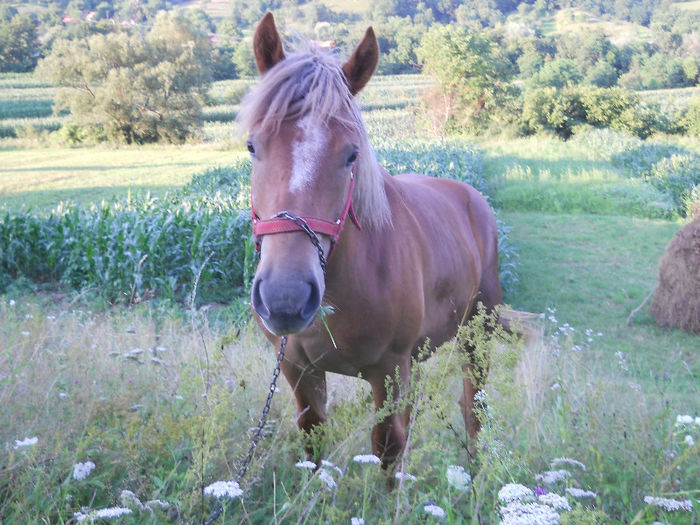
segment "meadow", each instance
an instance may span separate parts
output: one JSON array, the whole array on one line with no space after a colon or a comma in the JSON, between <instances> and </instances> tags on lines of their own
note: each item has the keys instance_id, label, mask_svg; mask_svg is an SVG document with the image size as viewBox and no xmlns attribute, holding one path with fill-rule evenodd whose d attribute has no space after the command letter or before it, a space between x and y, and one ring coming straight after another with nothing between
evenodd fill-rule
<instances>
[{"instance_id":1,"label":"meadow","mask_svg":"<svg viewBox=\"0 0 700 525\"><path fill-rule=\"evenodd\" d=\"M461 356L450 342L423 364L407 396L417 406L410 428L410 446L394 477L369 463L369 432L375 420L370 390L361 380L329 374L329 429L320 439L327 462L316 472L306 468L290 388L281 380L264 435L241 486L243 495L227 500L220 523L497 523L540 511L536 523L700 523L700 338L682 332L659 329L643 309L628 322L629 315L656 286L658 259L683 222L684 194L667 185L670 168L694 169L700 149L698 141L657 137L643 141L605 131L589 130L566 142L544 136L505 140L434 137L422 123L419 93L430 81L415 76L375 78L362 96L365 119L379 159L391 172L416 171L468 180L489 196L502 222L509 305L532 314L525 321L534 337L524 346L505 340L491 343L492 363L478 457L470 459L458 405ZM6 232L30 232L43 241L44 257L28 258L25 269L61 259L61 250L74 254L54 283L23 275L0 286L0 418L0 521L11 523L70 523L121 514L120 523L194 523L206 518L219 502L204 487L236 476L267 394L275 355L247 314L246 283L254 263L247 238L247 166L232 124L240 81L213 86L203 142L182 147L58 148L44 129L17 132L0 142L0 188ZM93 242L74 237L109 231L118 245L121 231L138 232L128 250L92 255L88 266L80 256ZM0 79L45 101L36 80L18 76ZM462 335L479 338L484 325L477 323ZM14 257L29 255L8 242L3 248ZM544 511L526 503L536 501L549 504ZM222 282L234 291L221 295Z\"/></svg>"}]
</instances>

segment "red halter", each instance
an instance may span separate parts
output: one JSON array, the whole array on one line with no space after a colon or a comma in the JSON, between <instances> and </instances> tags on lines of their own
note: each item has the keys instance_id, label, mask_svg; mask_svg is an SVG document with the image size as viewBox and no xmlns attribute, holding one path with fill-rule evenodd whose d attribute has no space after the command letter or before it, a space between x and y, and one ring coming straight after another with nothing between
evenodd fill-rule
<instances>
[{"instance_id":1,"label":"red halter","mask_svg":"<svg viewBox=\"0 0 700 525\"><path fill-rule=\"evenodd\" d=\"M360 232L362 229L355 214L352 204L352 194L354 186L354 173L351 179L347 198L340 217L335 222L323 218L303 215L298 217L307 225L313 233L330 236L331 242L328 256L329 258L341 233L348 215ZM260 238L265 235L285 233L306 230L291 218L293 216L288 212L281 212L268 219L260 219L254 209L251 195L251 206L252 226L257 250L260 251Z\"/></svg>"}]
</instances>

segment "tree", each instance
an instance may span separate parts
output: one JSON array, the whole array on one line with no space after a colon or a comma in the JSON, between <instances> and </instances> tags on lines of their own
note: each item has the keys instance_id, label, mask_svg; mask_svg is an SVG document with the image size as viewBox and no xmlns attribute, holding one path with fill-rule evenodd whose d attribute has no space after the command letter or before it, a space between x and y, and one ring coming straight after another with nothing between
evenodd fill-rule
<instances>
[{"instance_id":1,"label":"tree","mask_svg":"<svg viewBox=\"0 0 700 525\"><path fill-rule=\"evenodd\" d=\"M187 19L176 14L160 12L152 28L144 37L121 32L105 35L95 35L84 41L56 41L51 54L39 64L40 72L62 88L55 99L58 109L68 108L74 120L79 124L102 132L106 137L117 141L142 143L162 140L181 143L201 125L201 102L210 82L211 51L207 35L193 27Z\"/></svg>"},{"instance_id":2,"label":"tree","mask_svg":"<svg viewBox=\"0 0 700 525\"><path fill-rule=\"evenodd\" d=\"M37 34L37 25L34 19L27 15L18 13L14 8L5 8L0 13L0 72L22 72L31 71L36 64L39 48Z\"/></svg>"},{"instance_id":3,"label":"tree","mask_svg":"<svg viewBox=\"0 0 700 525\"><path fill-rule=\"evenodd\" d=\"M468 32L462 28L451 26L436 26L429 30L423 37L417 53L425 71L437 80L437 90L433 92L428 102L429 109L433 115L436 126L445 130L465 130L471 132L479 132L508 114L512 103L516 97L517 91L512 85L512 65L495 43L482 34Z\"/></svg>"},{"instance_id":4,"label":"tree","mask_svg":"<svg viewBox=\"0 0 700 525\"><path fill-rule=\"evenodd\" d=\"M544 87L548 86L560 88L577 84L581 81L582 76L578 66L573 59L557 58L543 65L537 74L532 77L531 84Z\"/></svg>"}]
</instances>

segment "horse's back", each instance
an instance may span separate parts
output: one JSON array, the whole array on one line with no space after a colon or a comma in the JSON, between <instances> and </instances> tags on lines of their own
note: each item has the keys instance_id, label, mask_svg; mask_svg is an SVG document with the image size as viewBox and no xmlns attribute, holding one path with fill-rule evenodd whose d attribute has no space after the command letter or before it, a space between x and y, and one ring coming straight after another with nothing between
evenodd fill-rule
<instances>
[{"instance_id":1,"label":"horse's back","mask_svg":"<svg viewBox=\"0 0 700 525\"><path fill-rule=\"evenodd\" d=\"M476 243L482 259L488 259L488 255L497 249L497 229L494 214L485 198L471 185L454 179L438 178L414 174L402 174L394 177L400 184L405 202L422 224L430 227L439 238L456 229L465 238L473 237Z\"/></svg>"}]
</instances>

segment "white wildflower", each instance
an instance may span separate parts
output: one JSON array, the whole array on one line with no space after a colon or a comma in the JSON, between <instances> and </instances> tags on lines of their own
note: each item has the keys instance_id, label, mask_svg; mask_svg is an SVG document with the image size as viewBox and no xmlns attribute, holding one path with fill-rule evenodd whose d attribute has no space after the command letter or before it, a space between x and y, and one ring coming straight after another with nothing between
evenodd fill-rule
<instances>
[{"instance_id":1,"label":"white wildflower","mask_svg":"<svg viewBox=\"0 0 700 525\"><path fill-rule=\"evenodd\" d=\"M539 501L544 504L548 505L558 510L562 510L571 511L572 509L567 499L560 495L553 493L546 493L538 496Z\"/></svg>"},{"instance_id":2,"label":"white wildflower","mask_svg":"<svg viewBox=\"0 0 700 525\"><path fill-rule=\"evenodd\" d=\"M15 440L14 448L15 450L20 448L32 446L36 445L38 442L38 437L32 437L30 438L26 438L22 440Z\"/></svg>"},{"instance_id":3,"label":"white wildflower","mask_svg":"<svg viewBox=\"0 0 700 525\"><path fill-rule=\"evenodd\" d=\"M11 299L10 299L8 303L9 306L11 307L15 306L16 302L15 300Z\"/></svg>"},{"instance_id":4,"label":"white wildflower","mask_svg":"<svg viewBox=\"0 0 700 525\"><path fill-rule=\"evenodd\" d=\"M559 481L567 479L572 474L568 471L563 469L558 470L546 471L542 473L535 476L535 479L542 482L546 484L553 484Z\"/></svg>"},{"instance_id":5,"label":"white wildflower","mask_svg":"<svg viewBox=\"0 0 700 525\"><path fill-rule=\"evenodd\" d=\"M508 503L518 500L520 501L527 500L533 500L535 495L533 491L527 487L523 485L515 483L510 483L503 486L498 493L498 499L503 502Z\"/></svg>"},{"instance_id":6,"label":"white wildflower","mask_svg":"<svg viewBox=\"0 0 700 525\"><path fill-rule=\"evenodd\" d=\"M344 475L343 471L337 466L329 461L325 460L322 460L321 463L324 467L335 470L337 472L338 472L341 477Z\"/></svg>"},{"instance_id":7,"label":"white wildflower","mask_svg":"<svg viewBox=\"0 0 700 525\"><path fill-rule=\"evenodd\" d=\"M555 383L551 385L550 390L555 391L559 390L562 388L560 384L557 382L555 382Z\"/></svg>"},{"instance_id":8,"label":"white wildflower","mask_svg":"<svg viewBox=\"0 0 700 525\"><path fill-rule=\"evenodd\" d=\"M471 481L471 477L462 466L454 465L449 465L446 472L446 477L449 485L454 488L461 491L467 490Z\"/></svg>"},{"instance_id":9,"label":"white wildflower","mask_svg":"<svg viewBox=\"0 0 700 525\"><path fill-rule=\"evenodd\" d=\"M324 485L330 490L336 489L338 485L329 471L325 469L321 469L318 473L319 478Z\"/></svg>"},{"instance_id":10,"label":"white wildflower","mask_svg":"<svg viewBox=\"0 0 700 525\"><path fill-rule=\"evenodd\" d=\"M434 504L424 505L424 512L433 516L437 518L442 519L446 517L446 512L442 508Z\"/></svg>"},{"instance_id":11,"label":"white wildflower","mask_svg":"<svg viewBox=\"0 0 700 525\"><path fill-rule=\"evenodd\" d=\"M157 507L161 510L166 510L170 508L171 504L167 502L157 499L154 500L150 500L145 503L145 507L152 510Z\"/></svg>"},{"instance_id":12,"label":"white wildflower","mask_svg":"<svg viewBox=\"0 0 700 525\"><path fill-rule=\"evenodd\" d=\"M21 333L24 337L28 337L30 334L30 332L26 331L22 331Z\"/></svg>"},{"instance_id":13,"label":"white wildflower","mask_svg":"<svg viewBox=\"0 0 700 525\"><path fill-rule=\"evenodd\" d=\"M695 444L693 437L689 434L687 434L684 439L685 443L690 447L693 447Z\"/></svg>"},{"instance_id":14,"label":"white wildflower","mask_svg":"<svg viewBox=\"0 0 700 525\"><path fill-rule=\"evenodd\" d=\"M355 517L351 517L351 525L365 525L365 522L363 518Z\"/></svg>"},{"instance_id":15,"label":"white wildflower","mask_svg":"<svg viewBox=\"0 0 700 525\"><path fill-rule=\"evenodd\" d=\"M73 471L72 475L74 480L80 481L83 480L95 469L96 465L91 460L86 462L80 463L73 465Z\"/></svg>"},{"instance_id":16,"label":"white wildflower","mask_svg":"<svg viewBox=\"0 0 700 525\"><path fill-rule=\"evenodd\" d=\"M695 416L694 423L699 426L700 426L700 416L696 417Z\"/></svg>"},{"instance_id":17,"label":"white wildflower","mask_svg":"<svg viewBox=\"0 0 700 525\"><path fill-rule=\"evenodd\" d=\"M315 470L317 467L316 463L306 460L304 461L296 462L295 467L302 469L304 469Z\"/></svg>"},{"instance_id":18,"label":"white wildflower","mask_svg":"<svg viewBox=\"0 0 700 525\"><path fill-rule=\"evenodd\" d=\"M244 493L240 488L239 484L233 481L218 481L212 484L211 484L204 489L204 494L213 496L216 498L232 498L239 497Z\"/></svg>"},{"instance_id":19,"label":"white wildflower","mask_svg":"<svg viewBox=\"0 0 700 525\"><path fill-rule=\"evenodd\" d=\"M132 491L128 490L122 490L120 494L120 501L123 506L130 508L136 508L140 511L144 511L145 507L140 500Z\"/></svg>"},{"instance_id":20,"label":"white wildflower","mask_svg":"<svg viewBox=\"0 0 700 525\"><path fill-rule=\"evenodd\" d=\"M501 525L555 525L559 523L560 517L556 510L549 506L536 503L523 503L515 501L510 503L505 507L501 507L500 511L502 516Z\"/></svg>"},{"instance_id":21,"label":"white wildflower","mask_svg":"<svg viewBox=\"0 0 700 525\"><path fill-rule=\"evenodd\" d=\"M112 507L110 508L101 509L96 511L95 516L97 518L112 518L130 514L132 513L132 510L127 508L121 507Z\"/></svg>"},{"instance_id":22,"label":"white wildflower","mask_svg":"<svg viewBox=\"0 0 700 525\"><path fill-rule=\"evenodd\" d=\"M594 492L574 487L571 487L564 490L573 497L578 498L596 498L597 494Z\"/></svg>"},{"instance_id":23,"label":"white wildflower","mask_svg":"<svg viewBox=\"0 0 700 525\"><path fill-rule=\"evenodd\" d=\"M618 363L621 369L625 371L629 371L626 358L623 352L619 351L614 354L618 357Z\"/></svg>"},{"instance_id":24,"label":"white wildflower","mask_svg":"<svg viewBox=\"0 0 700 525\"><path fill-rule=\"evenodd\" d=\"M376 464L380 464L381 460L377 456L372 454L366 455L355 455L352 460L357 463L369 464L370 463Z\"/></svg>"},{"instance_id":25,"label":"white wildflower","mask_svg":"<svg viewBox=\"0 0 700 525\"><path fill-rule=\"evenodd\" d=\"M682 500L678 500L660 497L644 496L644 502L648 505L657 506L662 508L667 511L671 512L679 510L683 510L691 513L693 507L690 499Z\"/></svg>"},{"instance_id":26,"label":"white wildflower","mask_svg":"<svg viewBox=\"0 0 700 525\"><path fill-rule=\"evenodd\" d=\"M676 424L677 426L682 425L689 425L693 424L694 420L693 416L687 415L678 415L676 419Z\"/></svg>"},{"instance_id":27,"label":"white wildflower","mask_svg":"<svg viewBox=\"0 0 700 525\"><path fill-rule=\"evenodd\" d=\"M59 398L62 399L68 398L70 396L67 393L63 392L59 392L58 395Z\"/></svg>"},{"instance_id":28,"label":"white wildflower","mask_svg":"<svg viewBox=\"0 0 700 525\"><path fill-rule=\"evenodd\" d=\"M113 507L109 508L88 512L87 514L80 512L73 513L77 522L81 522L86 520L93 522L97 519L106 519L118 517L132 513L132 509L121 507Z\"/></svg>"},{"instance_id":29,"label":"white wildflower","mask_svg":"<svg viewBox=\"0 0 700 525\"><path fill-rule=\"evenodd\" d=\"M580 468L584 471L586 471L586 466L581 462L575 459L566 457L555 458L553 461L552 459L551 465L553 468L562 464L566 464L576 466Z\"/></svg>"},{"instance_id":30,"label":"white wildflower","mask_svg":"<svg viewBox=\"0 0 700 525\"><path fill-rule=\"evenodd\" d=\"M416 481L417 479L415 476L409 473L401 472L396 472L395 474L395 478L399 480L401 480Z\"/></svg>"}]
</instances>

